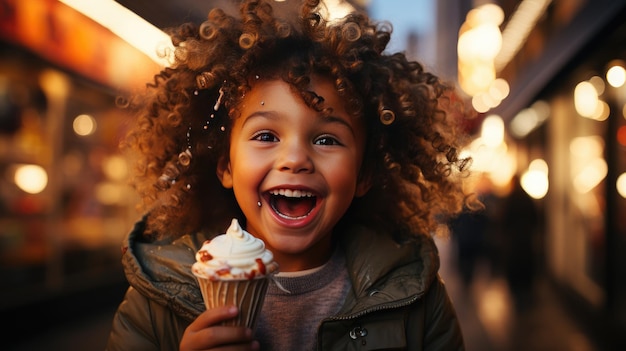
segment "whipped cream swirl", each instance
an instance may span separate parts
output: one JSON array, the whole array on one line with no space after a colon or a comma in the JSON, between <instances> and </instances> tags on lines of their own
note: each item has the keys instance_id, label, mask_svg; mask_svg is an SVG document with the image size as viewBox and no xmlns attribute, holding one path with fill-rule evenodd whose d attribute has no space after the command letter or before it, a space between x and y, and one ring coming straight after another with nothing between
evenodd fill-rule
<instances>
[{"instance_id":1,"label":"whipped cream swirl","mask_svg":"<svg viewBox=\"0 0 626 351\"><path fill-rule=\"evenodd\" d=\"M278 268L271 252L265 248L264 242L241 228L237 219L233 219L226 233L204 242L201 248L196 254L196 261L192 267L192 271L197 277L214 280L251 279L259 278L275 272Z\"/></svg>"}]
</instances>

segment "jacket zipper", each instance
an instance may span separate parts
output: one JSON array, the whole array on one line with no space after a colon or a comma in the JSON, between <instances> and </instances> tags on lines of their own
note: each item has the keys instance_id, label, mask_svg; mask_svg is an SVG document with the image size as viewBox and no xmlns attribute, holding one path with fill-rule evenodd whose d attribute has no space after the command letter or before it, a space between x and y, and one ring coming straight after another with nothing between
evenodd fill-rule
<instances>
[{"instance_id":1,"label":"jacket zipper","mask_svg":"<svg viewBox=\"0 0 626 351\"><path fill-rule=\"evenodd\" d=\"M414 303L425 294L422 292L402 301L398 301L381 305L363 310L359 312L350 315L338 316L334 316L328 317L321 321L318 327L318 336L321 332L321 326L326 322L356 319L368 314L384 310L389 310L408 306ZM320 350L321 345L317 344L317 349Z\"/></svg>"},{"instance_id":2,"label":"jacket zipper","mask_svg":"<svg viewBox=\"0 0 626 351\"><path fill-rule=\"evenodd\" d=\"M334 321L355 319L371 313L386 310L394 309L398 308L405 307L414 303L425 294L422 292L402 301L398 301L377 306L366 309L350 315L338 316L333 316L325 318L322 322L330 321Z\"/></svg>"}]
</instances>

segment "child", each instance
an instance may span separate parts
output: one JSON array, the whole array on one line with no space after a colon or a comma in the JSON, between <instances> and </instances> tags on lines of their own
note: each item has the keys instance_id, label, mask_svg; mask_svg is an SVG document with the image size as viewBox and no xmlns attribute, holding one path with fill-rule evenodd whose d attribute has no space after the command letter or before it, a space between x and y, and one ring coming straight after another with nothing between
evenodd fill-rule
<instances>
[{"instance_id":1,"label":"child","mask_svg":"<svg viewBox=\"0 0 626 351\"><path fill-rule=\"evenodd\" d=\"M114 318L107 350L189 350L223 348L242 350L335 350L368 349L463 350L463 341L455 313L438 273L439 259L432 237L446 219L460 211L466 201L459 182L468 161L458 157L454 116L450 111L452 91L416 62L408 62L403 54L382 54L390 38L390 29L372 22L363 14L352 14L339 23L328 23L318 14L319 0L304 1L299 19L283 20L275 17L268 1L247 0L242 3L240 20L214 8L201 26L183 25L172 34L177 62L157 75L145 96L129 100L129 107L137 107L138 119L125 144L136 166L133 183L143 200L144 217L130 233L122 257L130 287ZM218 324L237 315L237 309L226 307L205 311L200 291L190 268L201 242L225 231L232 218L237 218L246 230L265 241L281 268L270 286L256 331Z\"/></svg>"}]
</instances>

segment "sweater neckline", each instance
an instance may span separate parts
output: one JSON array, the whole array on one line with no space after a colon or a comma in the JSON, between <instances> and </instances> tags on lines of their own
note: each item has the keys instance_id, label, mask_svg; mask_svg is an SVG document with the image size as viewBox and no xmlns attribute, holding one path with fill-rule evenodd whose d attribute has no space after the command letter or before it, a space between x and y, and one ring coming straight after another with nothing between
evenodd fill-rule
<instances>
[{"instance_id":1,"label":"sweater neckline","mask_svg":"<svg viewBox=\"0 0 626 351\"><path fill-rule=\"evenodd\" d=\"M272 278L276 281L269 284L268 291L268 295L294 295L306 293L320 289L329 284L341 270L345 270L345 258L343 253L340 249L336 249L328 262L321 266L311 272L295 276L283 276L277 275Z\"/></svg>"}]
</instances>

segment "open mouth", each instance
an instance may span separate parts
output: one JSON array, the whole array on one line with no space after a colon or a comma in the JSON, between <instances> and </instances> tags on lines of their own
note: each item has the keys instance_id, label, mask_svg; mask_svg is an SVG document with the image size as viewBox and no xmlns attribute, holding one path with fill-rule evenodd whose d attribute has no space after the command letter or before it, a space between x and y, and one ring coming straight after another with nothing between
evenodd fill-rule
<instances>
[{"instance_id":1,"label":"open mouth","mask_svg":"<svg viewBox=\"0 0 626 351\"><path fill-rule=\"evenodd\" d=\"M269 203L272 209L280 216L287 219L298 219L307 216L315 208L317 201L317 197L312 192L299 190L283 189L270 190Z\"/></svg>"}]
</instances>

